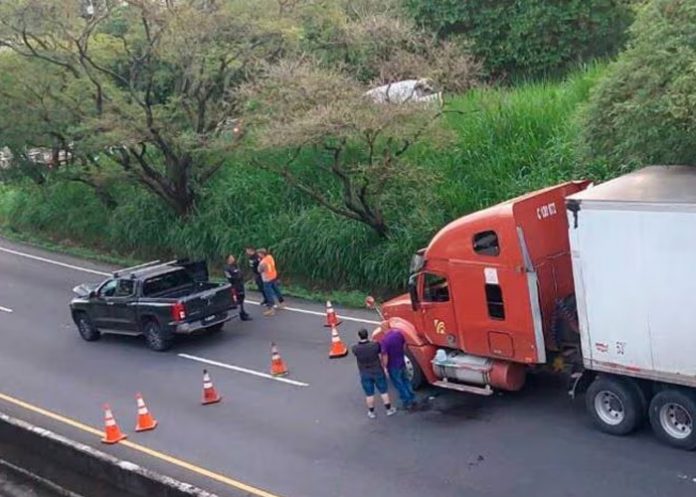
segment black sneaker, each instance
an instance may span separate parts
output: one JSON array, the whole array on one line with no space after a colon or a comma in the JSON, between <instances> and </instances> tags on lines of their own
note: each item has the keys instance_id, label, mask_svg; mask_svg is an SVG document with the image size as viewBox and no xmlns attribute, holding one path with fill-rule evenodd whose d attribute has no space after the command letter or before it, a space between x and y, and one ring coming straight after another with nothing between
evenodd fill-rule
<instances>
[{"instance_id":1,"label":"black sneaker","mask_svg":"<svg viewBox=\"0 0 696 497\"><path fill-rule=\"evenodd\" d=\"M247 314L243 314L245 315L240 315L240 320L243 321L249 321L254 320Z\"/></svg>"}]
</instances>

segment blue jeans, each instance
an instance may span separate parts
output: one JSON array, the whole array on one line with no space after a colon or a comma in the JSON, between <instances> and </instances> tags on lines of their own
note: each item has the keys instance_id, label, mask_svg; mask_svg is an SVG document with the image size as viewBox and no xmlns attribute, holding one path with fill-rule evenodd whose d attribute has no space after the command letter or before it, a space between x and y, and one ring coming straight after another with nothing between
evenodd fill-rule
<instances>
[{"instance_id":1,"label":"blue jeans","mask_svg":"<svg viewBox=\"0 0 696 497\"><path fill-rule=\"evenodd\" d=\"M268 307L270 308L274 305L276 298L279 303L283 302L284 300L283 296L280 290L277 279L269 282L263 281L264 295Z\"/></svg>"},{"instance_id":2,"label":"blue jeans","mask_svg":"<svg viewBox=\"0 0 696 497\"><path fill-rule=\"evenodd\" d=\"M384 394L388 392L388 386L386 376L382 373L368 374L364 374L360 374L361 385L366 396L371 398L375 393L375 386L380 394Z\"/></svg>"},{"instance_id":3,"label":"blue jeans","mask_svg":"<svg viewBox=\"0 0 696 497\"><path fill-rule=\"evenodd\" d=\"M399 394L401 400L405 407L411 406L415 400L415 394L412 388L410 380L407 374L406 367L400 368L390 368L388 371L391 380Z\"/></svg>"}]
</instances>

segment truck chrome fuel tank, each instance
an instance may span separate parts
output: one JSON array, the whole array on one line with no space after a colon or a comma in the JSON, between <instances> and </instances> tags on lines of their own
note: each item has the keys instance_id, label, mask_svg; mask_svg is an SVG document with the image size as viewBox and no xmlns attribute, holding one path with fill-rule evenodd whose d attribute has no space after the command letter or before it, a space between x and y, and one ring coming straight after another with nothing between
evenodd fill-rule
<instances>
[{"instance_id":1,"label":"truck chrome fuel tank","mask_svg":"<svg viewBox=\"0 0 696 497\"><path fill-rule=\"evenodd\" d=\"M486 385L503 390L514 391L520 390L524 384L526 376L526 368L522 364L475 356L452 350L438 349L432 364L434 373L438 378L452 380L475 385Z\"/></svg>"}]
</instances>

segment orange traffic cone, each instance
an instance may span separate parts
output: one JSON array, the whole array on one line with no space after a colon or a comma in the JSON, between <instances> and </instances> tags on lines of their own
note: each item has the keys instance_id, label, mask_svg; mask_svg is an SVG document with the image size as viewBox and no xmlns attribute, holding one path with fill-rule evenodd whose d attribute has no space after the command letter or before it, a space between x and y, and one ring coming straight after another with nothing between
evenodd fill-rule
<instances>
[{"instance_id":1,"label":"orange traffic cone","mask_svg":"<svg viewBox=\"0 0 696 497\"><path fill-rule=\"evenodd\" d=\"M135 430L138 432L146 431L155 429L158 423L153 417L146 406L142 396L139 392L136 396L137 401L138 413L137 422Z\"/></svg>"},{"instance_id":2,"label":"orange traffic cone","mask_svg":"<svg viewBox=\"0 0 696 497\"><path fill-rule=\"evenodd\" d=\"M332 329L332 342L330 351L329 358L338 358L346 356L348 353L348 349L346 345L342 341L339 335L336 327L334 326Z\"/></svg>"},{"instance_id":3,"label":"orange traffic cone","mask_svg":"<svg viewBox=\"0 0 696 497\"><path fill-rule=\"evenodd\" d=\"M113 416L110 406L106 403L103 408L104 408L105 424L105 429L104 438L101 439L102 442L106 444L114 444L118 442L127 438L120 430Z\"/></svg>"},{"instance_id":4,"label":"orange traffic cone","mask_svg":"<svg viewBox=\"0 0 696 497\"><path fill-rule=\"evenodd\" d=\"M203 383L203 393L202 404L205 405L212 404L220 402L222 398L216 391L207 370L204 370Z\"/></svg>"},{"instance_id":5,"label":"orange traffic cone","mask_svg":"<svg viewBox=\"0 0 696 497\"><path fill-rule=\"evenodd\" d=\"M277 347L275 343L271 343L271 374L274 376L284 376L288 374L288 370L283 360L280 355Z\"/></svg>"},{"instance_id":6,"label":"orange traffic cone","mask_svg":"<svg viewBox=\"0 0 696 497\"><path fill-rule=\"evenodd\" d=\"M340 325L341 323L336 314L330 301L326 301L326 324L323 326L331 328L335 327Z\"/></svg>"}]
</instances>

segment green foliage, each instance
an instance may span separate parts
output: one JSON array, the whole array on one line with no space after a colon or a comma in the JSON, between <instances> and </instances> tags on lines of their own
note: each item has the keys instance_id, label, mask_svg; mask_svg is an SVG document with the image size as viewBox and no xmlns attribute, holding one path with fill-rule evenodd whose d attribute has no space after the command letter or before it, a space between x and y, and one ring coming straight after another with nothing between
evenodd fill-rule
<instances>
[{"instance_id":1,"label":"green foliage","mask_svg":"<svg viewBox=\"0 0 696 497\"><path fill-rule=\"evenodd\" d=\"M284 283L313 289L358 289L384 296L404 288L411 253L424 246L445 223L464 214L534 188L565 180L579 174L573 144L577 129L573 116L578 105L585 101L589 91L601 71L594 67L561 84L533 84L514 89L480 89L455 99L452 105L464 113L449 115L446 124L457 136L455 144L443 148L424 142L411 149L404 161L433 171L443 180L399 189L391 193L399 207L388 213L394 222L389 240L380 239L370 228L336 216L316 206L269 171L251 168L243 158L237 164L225 164L218 177L203 190L201 200L188 222L180 221L160 202L135 187L121 187L116 194L120 206L110 213L98 202L89 188L76 184L52 183L44 190L28 185L0 188L0 225L105 249L138 256L195 255L218 261L228 252L241 254L247 244L270 247L275 253ZM314 169L310 151L302 161L309 175ZM263 160L281 160L271 155ZM425 201L431 195L435 201Z\"/></svg>"},{"instance_id":2,"label":"green foliage","mask_svg":"<svg viewBox=\"0 0 696 497\"><path fill-rule=\"evenodd\" d=\"M449 0L406 0L406 5L416 20L437 33L440 37L463 36L472 42L474 54L482 59L489 74L495 78L541 77L563 73L581 62L617 53L625 42L625 31L632 21L632 5L639 0L497 0L475 1Z\"/></svg>"},{"instance_id":3,"label":"green foliage","mask_svg":"<svg viewBox=\"0 0 696 497\"><path fill-rule=\"evenodd\" d=\"M639 10L635 23L631 30L631 40L628 48L608 69L606 76L597 84L583 117L583 139L588 157L598 163L607 162L613 170L628 168L638 164L696 164L696 29L696 2L689 0L652 0Z\"/></svg>"}]
</instances>

